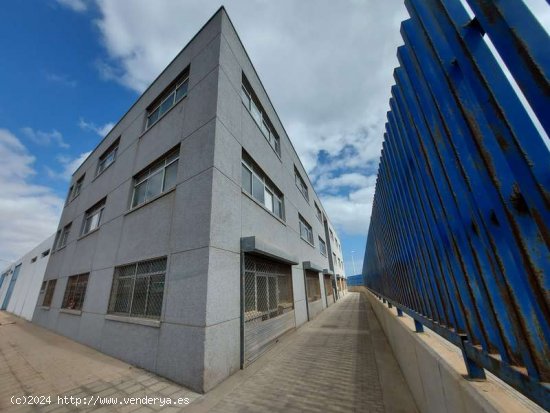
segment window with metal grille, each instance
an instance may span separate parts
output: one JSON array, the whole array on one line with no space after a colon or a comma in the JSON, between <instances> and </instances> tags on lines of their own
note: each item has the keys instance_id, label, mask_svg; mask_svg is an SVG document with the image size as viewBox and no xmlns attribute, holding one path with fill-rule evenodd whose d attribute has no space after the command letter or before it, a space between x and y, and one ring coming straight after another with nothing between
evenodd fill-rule
<instances>
[{"instance_id":1,"label":"window with metal grille","mask_svg":"<svg viewBox=\"0 0 550 413\"><path fill-rule=\"evenodd\" d=\"M312 302L321 299L321 294L319 277L318 273L307 271L306 276L307 298L308 302Z\"/></svg>"},{"instance_id":2,"label":"window with metal grille","mask_svg":"<svg viewBox=\"0 0 550 413\"><path fill-rule=\"evenodd\" d=\"M82 228L81 235L84 235L100 227L101 220L103 211L105 207L106 201L106 197L101 200L92 207L86 211L84 219Z\"/></svg>"},{"instance_id":3,"label":"window with metal grille","mask_svg":"<svg viewBox=\"0 0 550 413\"><path fill-rule=\"evenodd\" d=\"M319 246L320 252L323 256L327 256L327 252L326 245L325 241L320 237L319 238Z\"/></svg>"},{"instance_id":4,"label":"window with metal grille","mask_svg":"<svg viewBox=\"0 0 550 413\"><path fill-rule=\"evenodd\" d=\"M242 189L254 198L273 214L284 221L284 200L283 195L279 189L275 186L251 158L250 156L243 151L242 168Z\"/></svg>"},{"instance_id":5,"label":"window with metal grille","mask_svg":"<svg viewBox=\"0 0 550 413\"><path fill-rule=\"evenodd\" d=\"M147 110L147 123L146 128L150 127L154 124L177 103L185 97L187 97L189 76L189 65L165 90L149 107Z\"/></svg>"},{"instance_id":6,"label":"window with metal grille","mask_svg":"<svg viewBox=\"0 0 550 413\"><path fill-rule=\"evenodd\" d=\"M62 304L62 308L69 309L77 310L81 310L82 308L86 292L89 274L85 274L73 275L68 278L65 292Z\"/></svg>"},{"instance_id":7,"label":"window with metal grille","mask_svg":"<svg viewBox=\"0 0 550 413\"><path fill-rule=\"evenodd\" d=\"M171 189L176 185L179 156L179 144L178 146L152 164L143 171L134 177L134 186L132 200L132 209L157 197L161 194Z\"/></svg>"},{"instance_id":8,"label":"window with metal grille","mask_svg":"<svg viewBox=\"0 0 550 413\"><path fill-rule=\"evenodd\" d=\"M112 164L115 162L119 146L120 138L118 138L99 158L97 167L96 172L96 176L100 174Z\"/></svg>"},{"instance_id":9,"label":"window with metal grille","mask_svg":"<svg viewBox=\"0 0 550 413\"><path fill-rule=\"evenodd\" d=\"M46 307L50 307L53 297L57 280L58 279L53 279L48 281L45 294L44 295L43 303L42 305Z\"/></svg>"},{"instance_id":10,"label":"window with metal grille","mask_svg":"<svg viewBox=\"0 0 550 413\"><path fill-rule=\"evenodd\" d=\"M267 320L278 316L293 310L294 306L290 266L270 260L258 257L247 255L245 259L245 322L249 323L259 321Z\"/></svg>"},{"instance_id":11,"label":"window with metal grille","mask_svg":"<svg viewBox=\"0 0 550 413\"><path fill-rule=\"evenodd\" d=\"M295 166L295 181L296 185L300 192L306 200L308 203L309 201L309 197L308 188L304 180L299 172Z\"/></svg>"},{"instance_id":12,"label":"window with metal grille","mask_svg":"<svg viewBox=\"0 0 550 413\"><path fill-rule=\"evenodd\" d=\"M155 259L116 267L115 269L108 311L111 314L132 317L159 319L161 314L163 299L167 257Z\"/></svg>"},{"instance_id":13,"label":"window with metal grille","mask_svg":"<svg viewBox=\"0 0 550 413\"><path fill-rule=\"evenodd\" d=\"M280 156L280 140L272 124L261 105L250 84L243 73L242 78L241 98L243 103L253 118L264 135L264 136L276 153Z\"/></svg>"},{"instance_id":14,"label":"window with metal grille","mask_svg":"<svg viewBox=\"0 0 550 413\"><path fill-rule=\"evenodd\" d=\"M69 234L71 229L72 223L69 223L63 227L63 229L58 231L55 244L57 249L59 249L65 247L68 241Z\"/></svg>"},{"instance_id":15,"label":"window with metal grille","mask_svg":"<svg viewBox=\"0 0 550 413\"><path fill-rule=\"evenodd\" d=\"M300 235L302 239L313 245L314 244L312 227L311 226L301 215L299 215Z\"/></svg>"}]
</instances>

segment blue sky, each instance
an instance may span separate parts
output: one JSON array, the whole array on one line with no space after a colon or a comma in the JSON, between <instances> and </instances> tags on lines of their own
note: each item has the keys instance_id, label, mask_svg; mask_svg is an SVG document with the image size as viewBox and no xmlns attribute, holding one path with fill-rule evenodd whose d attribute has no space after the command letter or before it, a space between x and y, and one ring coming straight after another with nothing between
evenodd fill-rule
<instances>
[{"instance_id":1,"label":"blue sky","mask_svg":"<svg viewBox=\"0 0 550 413\"><path fill-rule=\"evenodd\" d=\"M71 173L158 74L222 4L216 0L43 0L4 2L0 16L0 49L3 53L0 68L0 158L3 162L0 174L0 262L17 258L56 230ZM401 42L398 25L407 17L402 0L376 1L281 0L276 2L227 0L224 4L331 219L340 233L348 276L361 270L372 200L393 69L398 64L394 53ZM544 0L526 0L546 27L550 27L550 10Z\"/></svg>"},{"instance_id":2,"label":"blue sky","mask_svg":"<svg viewBox=\"0 0 550 413\"><path fill-rule=\"evenodd\" d=\"M14 259L55 231L71 172L125 112L145 88L216 10L222 3L218 1L74 0L29 1L5 2L0 18L0 47L2 51L0 109L0 156L8 163L0 174L0 183L5 189L0 197L0 260ZM325 1L240 2L228 0L225 5L300 156L328 213L340 233L348 275L361 270L376 171L393 68L396 64L395 49L400 44L399 23L406 15L401 0L336 3Z\"/></svg>"}]
</instances>

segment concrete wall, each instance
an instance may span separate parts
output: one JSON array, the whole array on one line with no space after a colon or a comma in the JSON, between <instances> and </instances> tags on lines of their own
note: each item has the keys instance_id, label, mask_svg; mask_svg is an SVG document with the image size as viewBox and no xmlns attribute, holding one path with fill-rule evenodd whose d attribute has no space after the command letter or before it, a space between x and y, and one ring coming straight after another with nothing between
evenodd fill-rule
<instances>
[{"instance_id":1,"label":"concrete wall","mask_svg":"<svg viewBox=\"0 0 550 413\"><path fill-rule=\"evenodd\" d=\"M473 413L477 412L492 413L544 412L544 410L489 373L487 381L471 381L466 379L467 374L460 350L427 328L424 333L415 333L414 322L409 316L397 317L395 307L390 309L364 287L350 287L350 291L358 291L366 295L384 331L420 411L428 413L460 413L464 412Z\"/></svg>"},{"instance_id":2,"label":"concrete wall","mask_svg":"<svg viewBox=\"0 0 550 413\"><path fill-rule=\"evenodd\" d=\"M46 279L58 279L52 303L49 308L37 307L32 320L38 324L109 354L200 391L204 390L204 342L210 340L204 328L207 322L206 295L210 265L210 227L214 149L221 15L216 14L143 94L74 174L72 184L85 174L83 187L80 194L65 206L59 225L60 229L72 221L72 227L67 246L54 252L46 271ZM162 313L159 322L135 324L128 318L113 319L106 315L115 266L167 255L167 267ZM133 176L178 144L180 145L177 180L175 188L154 201L131 210L130 203L133 186ZM189 64L190 68L188 95L174 106L153 126L145 130L147 108ZM89 272L89 279L82 311L76 314L60 311L68 276ZM86 210L106 195L106 203L99 229L82 237L80 231ZM99 175L95 176L98 158L119 137L120 142L116 161Z\"/></svg>"},{"instance_id":3,"label":"concrete wall","mask_svg":"<svg viewBox=\"0 0 550 413\"><path fill-rule=\"evenodd\" d=\"M322 237L330 248L331 239L325 239L324 225L315 216L314 201L323 208L271 104L225 11L221 8L144 93L75 173L72 184L85 174L81 194L66 204L61 217L59 230L72 221L72 229L66 246L54 252L46 270L45 279L58 279L51 306L47 308L38 305L33 318L36 323L109 354L183 384L197 391L207 391L240 368L240 237L254 236L319 268L332 268L332 263L319 252L318 236ZM162 313L159 321L142 322L106 314L115 266L167 255L167 265ZM156 200L134 209L130 205L134 175L179 143L180 145L177 183L175 188ZM241 190L241 161L243 147L284 194L286 220L280 221ZM239 98L243 70L281 138L281 157L277 156ZM189 95L178 103L153 126L145 131L146 108L190 64ZM69 313L60 310L68 276L89 272L89 279L82 311ZM298 326L307 321L303 268L301 264L292 268L296 321ZM84 236L79 235L86 210L106 196L106 204L99 229ZM96 178L95 173L99 156L117 139L121 139L116 161ZM299 237L298 213L313 226L315 245L310 245ZM310 189L310 203L306 202L294 182L294 167L298 168Z\"/></svg>"},{"instance_id":4,"label":"concrete wall","mask_svg":"<svg viewBox=\"0 0 550 413\"><path fill-rule=\"evenodd\" d=\"M54 234L12 264L1 273L3 274L11 270L10 275L5 278L0 290L0 304L2 304L7 293L8 287L13 276L13 272L16 266L21 265L6 311L31 321L49 258L54 238ZM46 251L49 254L43 255Z\"/></svg>"}]
</instances>

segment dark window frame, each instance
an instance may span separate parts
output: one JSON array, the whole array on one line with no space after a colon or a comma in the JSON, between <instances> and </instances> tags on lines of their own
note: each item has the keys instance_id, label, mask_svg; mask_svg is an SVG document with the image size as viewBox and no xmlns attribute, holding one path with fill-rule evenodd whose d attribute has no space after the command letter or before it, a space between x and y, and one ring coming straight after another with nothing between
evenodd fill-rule
<instances>
[{"instance_id":1,"label":"dark window frame","mask_svg":"<svg viewBox=\"0 0 550 413\"><path fill-rule=\"evenodd\" d=\"M319 235L318 240L319 238L319 247L321 255L327 257L327 250L326 243Z\"/></svg>"},{"instance_id":2,"label":"dark window frame","mask_svg":"<svg viewBox=\"0 0 550 413\"><path fill-rule=\"evenodd\" d=\"M136 262L115 267L113 275L113 282L110 295L108 309L108 314L124 317L151 319L161 319L164 302L164 295L166 275L168 268L168 258L166 256L158 258ZM136 290L137 283L142 286L144 280L146 285L145 300L143 300L142 293ZM138 306L137 309L133 309L136 302ZM143 306L143 312L140 312L140 306ZM157 301L152 303L153 299Z\"/></svg>"},{"instance_id":3,"label":"dark window frame","mask_svg":"<svg viewBox=\"0 0 550 413\"><path fill-rule=\"evenodd\" d=\"M45 307L50 307L52 302L55 291L55 288L57 283L57 279L50 279L52 280L48 280L45 293L43 299L42 306Z\"/></svg>"},{"instance_id":4,"label":"dark window frame","mask_svg":"<svg viewBox=\"0 0 550 413\"><path fill-rule=\"evenodd\" d=\"M82 274L74 275L68 277L64 295L61 308L65 309L76 310L81 311L85 300L87 287L89 278L89 273Z\"/></svg>"},{"instance_id":5,"label":"dark window frame","mask_svg":"<svg viewBox=\"0 0 550 413\"><path fill-rule=\"evenodd\" d=\"M313 229L312 227L306 219L300 214L299 215L299 223L300 237L314 247ZM304 229L306 233L307 231L307 236L304 236Z\"/></svg>"},{"instance_id":6,"label":"dark window frame","mask_svg":"<svg viewBox=\"0 0 550 413\"><path fill-rule=\"evenodd\" d=\"M146 120L145 129L148 130L154 125L179 102L188 96L189 77L190 71L190 66L187 66L176 78L175 80L170 83L149 106L146 111Z\"/></svg>"},{"instance_id":7,"label":"dark window frame","mask_svg":"<svg viewBox=\"0 0 550 413\"><path fill-rule=\"evenodd\" d=\"M241 185L242 189L259 203L273 215L279 219L285 222L285 208L284 195L247 153L243 151L241 163ZM256 196L254 183L256 183L263 186L262 197ZM244 173L245 169L250 175L250 188L244 186ZM267 205L266 193L268 193L271 198L271 207Z\"/></svg>"},{"instance_id":8,"label":"dark window frame","mask_svg":"<svg viewBox=\"0 0 550 413\"><path fill-rule=\"evenodd\" d=\"M180 150L180 145L178 145L153 162L133 177L132 195L130 201L130 209L135 209L157 198L174 188L177 184L177 176L179 168ZM160 191L153 195L148 196L149 186L149 182L154 182L152 178L162 171L162 180L160 184ZM168 187L166 185L166 181L167 171L172 165L175 170L174 182L172 186ZM145 190L143 199L140 202L140 198L135 196L141 194L137 189L143 184L145 184Z\"/></svg>"},{"instance_id":9,"label":"dark window frame","mask_svg":"<svg viewBox=\"0 0 550 413\"><path fill-rule=\"evenodd\" d=\"M304 198L308 203L310 202L309 193L309 189L305 181L300 173L296 167L294 167L295 177L295 183L297 188Z\"/></svg>"},{"instance_id":10,"label":"dark window frame","mask_svg":"<svg viewBox=\"0 0 550 413\"><path fill-rule=\"evenodd\" d=\"M241 96L241 100L244 106L245 106L269 144L279 157L281 157L281 147L280 138L266 112L259 100L246 76L242 72Z\"/></svg>"},{"instance_id":11,"label":"dark window frame","mask_svg":"<svg viewBox=\"0 0 550 413\"><path fill-rule=\"evenodd\" d=\"M101 225L103 214L106 204L107 196L99 201L90 208L85 212L80 233L80 237L86 235L96 230L98 230ZM98 218L95 224L93 220L96 215ZM88 222L91 222L90 227L88 228Z\"/></svg>"},{"instance_id":12,"label":"dark window frame","mask_svg":"<svg viewBox=\"0 0 550 413\"><path fill-rule=\"evenodd\" d=\"M97 177L111 166L115 162L117 158L120 141L120 137L118 137L102 154L98 159L95 176ZM112 159L109 163L105 162L110 159ZM110 157L112 154L112 158Z\"/></svg>"}]
</instances>

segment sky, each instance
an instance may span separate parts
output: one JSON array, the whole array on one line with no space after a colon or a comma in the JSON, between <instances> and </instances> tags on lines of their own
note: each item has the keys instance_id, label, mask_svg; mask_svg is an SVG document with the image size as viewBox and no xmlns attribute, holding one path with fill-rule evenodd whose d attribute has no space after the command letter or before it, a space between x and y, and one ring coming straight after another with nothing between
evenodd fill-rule
<instances>
[{"instance_id":1,"label":"sky","mask_svg":"<svg viewBox=\"0 0 550 413\"><path fill-rule=\"evenodd\" d=\"M4 164L0 171L0 263L16 259L56 231L71 174L153 80L223 3L211 0L25 0L3 4L0 16L0 48L3 52L0 68L0 158ZM228 0L223 2L329 216L340 234L347 275L361 271L382 138L397 48L401 43L399 24L407 15L402 0L360 0L334 1L320 0L238 1ZM545 0L528 0L541 10ZM549 16L545 7L542 18L548 21Z\"/></svg>"}]
</instances>

